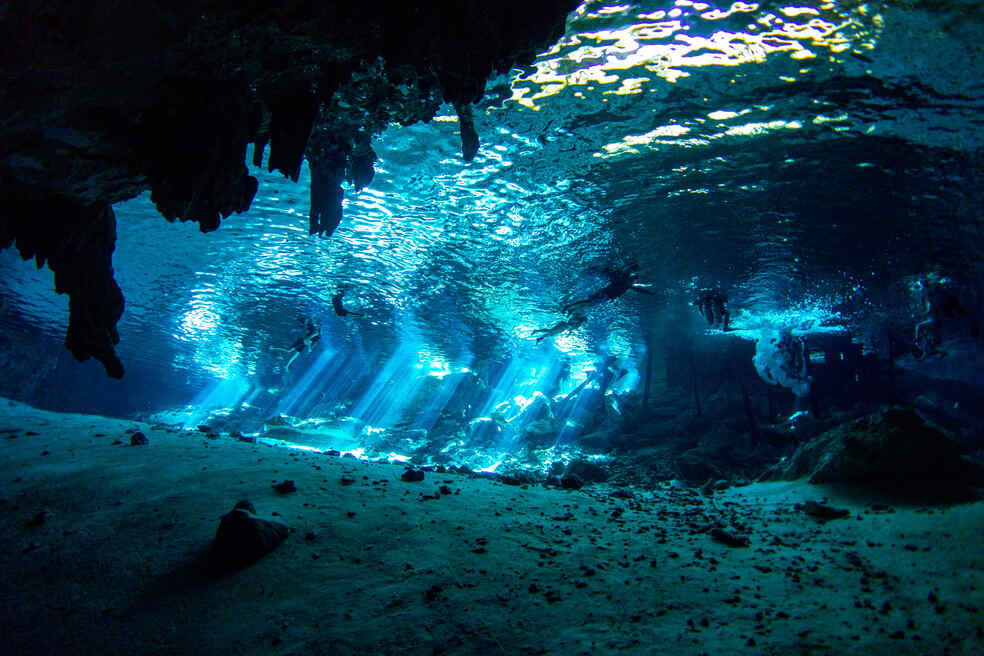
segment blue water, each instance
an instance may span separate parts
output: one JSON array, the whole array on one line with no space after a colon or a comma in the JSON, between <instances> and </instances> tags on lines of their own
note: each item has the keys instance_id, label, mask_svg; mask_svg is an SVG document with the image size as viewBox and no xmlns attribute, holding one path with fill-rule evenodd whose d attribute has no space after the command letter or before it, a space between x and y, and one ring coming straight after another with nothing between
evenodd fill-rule
<instances>
[{"instance_id":1,"label":"blue water","mask_svg":"<svg viewBox=\"0 0 984 656\"><path fill-rule=\"evenodd\" d=\"M427 125L392 126L372 143L379 157L371 186L358 192L347 188L342 224L329 239L307 235L309 173L305 165L297 184L256 168L260 189L249 212L230 217L212 234L161 219L146 194L116 206L119 234L114 266L126 299L119 352L129 372L122 384L106 380L99 365L62 363L48 385L61 408L166 417L191 425L253 407L257 414L349 418L364 443L376 428L431 429L453 396L461 434L508 402L520 408L538 393L558 396L577 388L604 357L614 357L625 373L611 389L615 396L638 393L644 374L647 334L659 340L669 324L697 335L708 331L690 301L699 287L726 290L737 339L755 340L766 330L845 334L877 353L886 322L911 332L915 317L906 303L907 285L934 271L970 286L981 280L982 152L984 145L984 60L981 17L970 4L866 3L735 3L729 6L683 1L611 5L588 2L571 15L565 37L526 69L492 81L475 117L483 145L472 163L462 162L453 109ZM8 251L0 254L3 326L30 329L57 350L67 321L67 298L52 295L52 277ZM601 270L634 262L654 295L632 293L592 309L584 326L536 344L534 331L563 321L562 307L606 285ZM311 318L321 323L322 340L285 371L289 350ZM365 317L335 317L330 297L344 286L346 306ZM473 378L482 382L464 403L458 385Z\"/></svg>"}]
</instances>

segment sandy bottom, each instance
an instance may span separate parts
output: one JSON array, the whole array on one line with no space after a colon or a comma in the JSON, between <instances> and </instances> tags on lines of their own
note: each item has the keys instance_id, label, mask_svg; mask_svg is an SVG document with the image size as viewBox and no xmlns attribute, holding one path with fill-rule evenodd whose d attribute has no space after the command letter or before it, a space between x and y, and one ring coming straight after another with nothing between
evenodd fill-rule
<instances>
[{"instance_id":1,"label":"sandy bottom","mask_svg":"<svg viewBox=\"0 0 984 656\"><path fill-rule=\"evenodd\" d=\"M0 605L0 652L20 654L606 654L984 654L984 502L932 508L898 504L798 482L758 484L704 498L681 486L634 492L630 499L613 496L615 488L595 486L578 491L511 487L489 480L429 473L423 482L402 482L403 467L280 449L93 416L52 414L0 399ZM252 500L260 516L281 520L292 528L287 540L261 561L232 575L213 577L201 566L221 517L240 499ZM794 508L797 502L826 499L834 506L851 509L850 518L820 523ZM708 531L717 525L750 538L749 547L728 547L713 540ZM150 445L131 446L127 428L145 432ZM280 495L271 485L292 478L298 491Z\"/></svg>"}]
</instances>

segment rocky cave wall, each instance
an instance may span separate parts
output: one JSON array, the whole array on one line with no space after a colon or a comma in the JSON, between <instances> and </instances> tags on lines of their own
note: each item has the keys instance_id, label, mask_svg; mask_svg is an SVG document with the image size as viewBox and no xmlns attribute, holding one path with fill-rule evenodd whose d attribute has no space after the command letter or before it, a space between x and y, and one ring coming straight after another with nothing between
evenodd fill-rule
<instances>
[{"instance_id":1,"label":"rocky cave wall","mask_svg":"<svg viewBox=\"0 0 984 656\"><path fill-rule=\"evenodd\" d=\"M246 145L255 143L254 158L259 165L268 147L268 167L296 180L305 155L312 170L310 233L328 236L341 219L342 181L349 180L357 189L369 183L373 173L372 137L392 122L405 124L432 119L442 102L452 102L459 116L463 158L471 159L479 148L470 105L482 97L489 76L527 62L561 36L574 0L545 0L541 2L454 0L396 5L378 2L345 3L292 0L276 3L231 0L41 3L17 0L0 6L0 73L3 77L0 171L0 247L16 246L22 256L54 270L56 292L70 294L70 317L65 346L80 360L96 357L112 377L122 377L124 368L114 350L125 299L113 276L112 259L116 232L112 204L151 189L153 203L167 220L196 221L204 233L216 229L223 218L249 208L258 184L245 168Z\"/></svg>"}]
</instances>

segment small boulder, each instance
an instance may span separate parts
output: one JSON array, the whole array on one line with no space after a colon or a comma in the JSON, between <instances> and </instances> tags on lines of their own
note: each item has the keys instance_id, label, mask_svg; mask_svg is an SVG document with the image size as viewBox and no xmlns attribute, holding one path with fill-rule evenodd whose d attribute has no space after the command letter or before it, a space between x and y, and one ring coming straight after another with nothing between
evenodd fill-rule
<instances>
[{"instance_id":1,"label":"small boulder","mask_svg":"<svg viewBox=\"0 0 984 656\"><path fill-rule=\"evenodd\" d=\"M559 479L560 487L564 489L579 490L584 486L584 481L579 476L572 474L567 474Z\"/></svg>"},{"instance_id":2,"label":"small boulder","mask_svg":"<svg viewBox=\"0 0 984 656\"><path fill-rule=\"evenodd\" d=\"M405 471L401 476L401 480L405 482L419 482L424 480L424 471L417 469L410 468Z\"/></svg>"},{"instance_id":3,"label":"small boulder","mask_svg":"<svg viewBox=\"0 0 984 656\"><path fill-rule=\"evenodd\" d=\"M594 462L587 460L580 459L571 461L566 468L566 475L571 475L576 476L586 483L598 483L607 481L609 477L609 472L602 466Z\"/></svg>"},{"instance_id":4,"label":"small boulder","mask_svg":"<svg viewBox=\"0 0 984 656\"><path fill-rule=\"evenodd\" d=\"M254 514L256 514L256 510L254 505L251 501L247 500L240 500L234 507L234 509L242 509Z\"/></svg>"},{"instance_id":5,"label":"small boulder","mask_svg":"<svg viewBox=\"0 0 984 656\"><path fill-rule=\"evenodd\" d=\"M287 537L288 527L281 523L256 517L253 504L248 501L239 501L233 510L223 516L211 549L211 556L213 568L219 571L232 571L240 569L255 562L273 550Z\"/></svg>"},{"instance_id":6,"label":"small boulder","mask_svg":"<svg viewBox=\"0 0 984 656\"><path fill-rule=\"evenodd\" d=\"M296 487L293 480L288 479L274 485L272 486L278 493L283 494L287 494L292 493L297 491Z\"/></svg>"},{"instance_id":7,"label":"small boulder","mask_svg":"<svg viewBox=\"0 0 984 656\"><path fill-rule=\"evenodd\" d=\"M710 462L706 453L701 448L692 448L676 458L675 463L676 469L682 479L691 483L698 483L711 479L716 480L722 478L720 470Z\"/></svg>"},{"instance_id":8,"label":"small boulder","mask_svg":"<svg viewBox=\"0 0 984 656\"><path fill-rule=\"evenodd\" d=\"M132 446L145 445L149 444L149 441L145 434L139 431L137 431L133 433L132 432L130 442Z\"/></svg>"},{"instance_id":9,"label":"small boulder","mask_svg":"<svg viewBox=\"0 0 984 656\"><path fill-rule=\"evenodd\" d=\"M732 548L747 547L751 543L748 537L723 529L719 527L711 528L710 534L711 538L716 542Z\"/></svg>"},{"instance_id":10,"label":"small boulder","mask_svg":"<svg viewBox=\"0 0 984 656\"><path fill-rule=\"evenodd\" d=\"M819 520L824 522L833 519L846 518L850 516L850 511L846 509L838 509L828 505L814 501L808 501L802 504L795 504L794 508Z\"/></svg>"}]
</instances>

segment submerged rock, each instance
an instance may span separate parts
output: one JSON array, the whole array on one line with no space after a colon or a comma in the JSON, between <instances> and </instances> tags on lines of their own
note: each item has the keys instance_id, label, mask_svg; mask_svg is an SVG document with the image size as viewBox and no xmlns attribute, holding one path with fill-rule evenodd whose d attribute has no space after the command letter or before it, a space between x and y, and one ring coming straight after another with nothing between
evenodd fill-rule
<instances>
[{"instance_id":1,"label":"submerged rock","mask_svg":"<svg viewBox=\"0 0 984 656\"><path fill-rule=\"evenodd\" d=\"M417 469L410 468L405 471L401 476L401 480L405 482L418 482L424 480L424 471Z\"/></svg>"},{"instance_id":2,"label":"submerged rock","mask_svg":"<svg viewBox=\"0 0 984 656\"><path fill-rule=\"evenodd\" d=\"M212 568L221 571L230 571L240 569L258 560L273 550L287 537L288 527L281 523L256 517L254 505L248 501L240 501L230 512L223 516L211 549Z\"/></svg>"},{"instance_id":3,"label":"submerged rock","mask_svg":"<svg viewBox=\"0 0 984 656\"><path fill-rule=\"evenodd\" d=\"M828 505L814 501L808 501L802 504L796 504L793 508L822 521L849 517L850 511L846 509L838 509Z\"/></svg>"},{"instance_id":4,"label":"submerged rock","mask_svg":"<svg viewBox=\"0 0 984 656\"><path fill-rule=\"evenodd\" d=\"M278 493L283 494L287 494L292 493L298 491L293 480L288 479L272 486Z\"/></svg>"},{"instance_id":5,"label":"submerged rock","mask_svg":"<svg viewBox=\"0 0 984 656\"><path fill-rule=\"evenodd\" d=\"M698 483L711 479L716 480L723 477L720 469L711 462L704 450L699 447L687 450L675 459L675 467L681 478L689 482Z\"/></svg>"},{"instance_id":6,"label":"submerged rock","mask_svg":"<svg viewBox=\"0 0 984 656\"><path fill-rule=\"evenodd\" d=\"M527 425L524 430L521 439L523 443L536 447L549 446L556 442L558 433L558 428L553 420L546 418L534 420Z\"/></svg>"},{"instance_id":7,"label":"submerged rock","mask_svg":"<svg viewBox=\"0 0 984 656\"><path fill-rule=\"evenodd\" d=\"M749 537L745 536L723 529L719 527L711 528L710 535L713 540L726 546L734 548L749 546L750 542Z\"/></svg>"},{"instance_id":8,"label":"submerged rock","mask_svg":"<svg viewBox=\"0 0 984 656\"><path fill-rule=\"evenodd\" d=\"M606 482L611 474L602 466L594 462L586 460L573 460L567 466L565 475L575 476L587 483Z\"/></svg>"},{"instance_id":9,"label":"submerged rock","mask_svg":"<svg viewBox=\"0 0 984 656\"><path fill-rule=\"evenodd\" d=\"M584 485L584 481L578 476L574 474L566 474L559 479L559 487L566 489L571 489L576 490L581 489Z\"/></svg>"},{"instance_id":10,"label":"submerged rock","mask_svg":"<svg viewBox=\"0 0 984 656\"><path fill-rule=\"evenodd\" d=\"M958 444L944 431L926 421L915 410L892 408L838 426L801 445L792 456L768 469L761 480L790 480L807 477L812 484L850 482L878 488L887 486L896 488L919 481L964 485L984 485L984 472L979 465L963 458Z\"/></svg>"}]
</instances>

